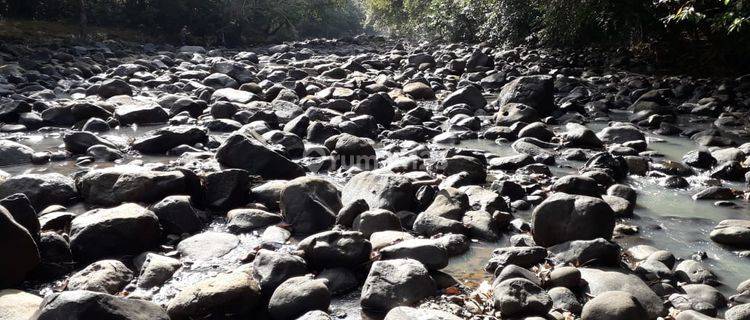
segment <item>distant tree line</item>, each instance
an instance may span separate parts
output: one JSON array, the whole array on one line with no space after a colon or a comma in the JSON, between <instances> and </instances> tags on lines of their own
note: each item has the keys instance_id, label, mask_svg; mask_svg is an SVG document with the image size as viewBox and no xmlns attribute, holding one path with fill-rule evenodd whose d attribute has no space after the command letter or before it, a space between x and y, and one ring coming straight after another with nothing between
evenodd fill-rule
<instances>
[{"instance_id":1,"label":"distant tree line","mask_svg":"<svg viewBox=\"0 0 750 320\"><path fill-rule=\"evenodd\" d=\"M188 39L199 44L208 43L233 46L242 44L293 39L317 36L338 36L355 34L362 31L363 12L358 3L350 0L82 0L0 0L0 16L19 19L27 19L78 23L84 18L87 25L103 27L116 27L138 29L151 34L163 36L172 41L179 42L185 26L189 32ZM85 15L80 11L83 4Z\"/></svg>"},{"instance_id":2,"label":"distant tree line","mask_svg":"<svg viewBox=\"0 0 750 320\"><path fill-rule=\"evenodd\" d=\"M399 35L433 39L513 45L525 43L578 48L590 46L613 47L626 47L670 56L679 61L691 58L704 65L721 64L731 65L742 64L747 68L750 51L750 0L363 0L367 16L367 24Z\"/></svg>"}]
</instances>

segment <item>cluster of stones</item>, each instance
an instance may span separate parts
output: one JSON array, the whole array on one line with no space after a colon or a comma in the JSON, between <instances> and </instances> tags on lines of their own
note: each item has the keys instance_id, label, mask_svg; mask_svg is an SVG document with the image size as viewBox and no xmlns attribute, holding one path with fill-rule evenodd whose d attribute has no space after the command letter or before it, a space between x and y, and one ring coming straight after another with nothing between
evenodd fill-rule
<instances>
[{"instance_id":1,"label":"cluster of stones","mask_svg":"<svg viewBox=\"0 0 750 320\"><path fill-rule=\"evenodd\" d=\"M712 286L719 282L703 262L644 245L623 250L612 240L614 235L637 231L616 222L633 216L638 192L624 183L629 175L650 175L671 189L689 186L686 176L709 175L711 179L694 199L735 200L742 193L721 185L722 181L747 181L749 144L738 144L750 96L750 77L722 81L646 77L625 72L599 73L584 67L596 62L551 52L457 44L407 48L360 36L355 42L316 40L258 48L255 52L195 47L135 46L113 41L90 47L5 45L0 52L0 131L11 133L32 131L61 133L64 147L57 150L36 150L11 138L0 140L0 165L13 166L74 159L81 171L69 176L58 173L0 174L0 289L0 317L44 319L189 319L208 318L332 319L329 310L334 298L359 291L361 311L391 319L462 319L447 311L413 307L432 296L452 294L461 283L443 271L453 257L469 251L471 239L493 242L508 235L511 246L496 249L485 267L493 276L491 311L480 310L468 317L544 319L655 319L674 309L677 319L713 319L730 305L723 318L730 320L750 319L750 283L739 284L736 295L728 299ZM650 147L645 132L689 136L700 148L685 155L682 162L663 160ZM725 220L712 231L709 238L730 248L750 248L750 220ZM207 260L231 264L231 270L204 273L168 294L161 289ZM20 290L25 284L65 279L65 287L42 298ZM511 147L516 154L501 156L485 150L460 147L461 141L480 139ZM165 124L134 141L117 136L117 127ZM583 125L588 121L609 119L614 110L626 110L630 116L596 132ZM680 115L714 120L710 129L682 129L675 123ZM560 161L577 162L579 173L556 178L549 168ZM171 163L145 163L139 155L170 155ZM242 239L250 234L259 238L259 246L248 249ZM205 229L216 218L226 222L222 230ZM69 209L80 202L91 209L80 214ZM533 208L530 222L516 215Z\"/></svg>"}]
</instances>

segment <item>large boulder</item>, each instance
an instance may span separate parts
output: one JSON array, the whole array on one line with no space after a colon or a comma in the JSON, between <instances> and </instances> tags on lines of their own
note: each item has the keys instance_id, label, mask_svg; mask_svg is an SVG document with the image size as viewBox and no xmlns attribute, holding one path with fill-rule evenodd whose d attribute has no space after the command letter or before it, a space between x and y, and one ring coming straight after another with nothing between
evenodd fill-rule
<instances>
[{"instance_id":1,"label":"large boulder","mask_svg":"<svg viewBox=\"0 0 750 320\"><path fill-rule=\"evenodd\" d=\"M638 276L617 271L602 270L587 268L579 268L582 278L586 283L584 289L586 293L595 297L603 293L611 291L623 291L628 293L635 297L646 310L649 319L654 319L665 314L665 309L661 298L642 280Z\"/></svg>"},{"instance_id":2,"label":"large boulder","mask_svg":"<svg viewBox=\"0 0 750 320\"><path fill-rule=\"evenodd\" d=\"M77 291L65 291L51 294L44 299L39 309L31 319L36 320L68 320L91 319L126 320L174 320L158 305L144 300L132 299L91 291L75 290Z\"/></svg>"},{"instance_id":3,"label":"large boulder","mask_svg":"<svg viewBox=\"0 0 750 320\"><path fill-rule=\"evenodd\" d=\"M303 252L305 260L311 267L320 269L325 268L334 268L338 267L353 268L368 261L371 253L372 247L369 241L364 237L362 233L354 231L326 231L307 237L298 244L298 248Z\"/></svg>"},{"instance_id":4,"label":"large boulder","mask_svg":"<svg viewBox=\"0 0 750 320\"><path fill-rule=\"evenodd\" d=\"M155 171L144 167L133 165L123 165L112 167L92 170L77 179L77 185L81 196L87 203L104 206L112 206L127 202L152 203L170 195L183 194L187 191L187 179L181 171Z\"/></svg>"},{"instance_id":5,"label":"large boulder","mask_svg":"<svg viewBox=\"0 0 750 320\"><path fill-rule=\"evenodd\" d=\"M401 175L389 173L367 171L358 174L351 178L347 184L342 188L342 202L345 205L360 199L364 199L367 203L370 209L385 209L394 212L398 212L404 210L413 210L415 203L414 193L416 188L412 185L412 180Z\"/></svg>"},{"instance_id":6,"label":"large boulder","mask_svg":"<svg viewBox=\"0 0 750 320\"><path fill-rule=\"evenodd\" d=\"M225 140L218 149L216 154L216 158L219 163L227 167L247 170L251 175L258 175L266 179L291 179L305 175L305 171L303 167L291 161L287 158L255 139L240 133L235 133Z\"/></svg>"},{"instance_id":7,"label":"large boulder","mask_svg":"<svg viewBox=\"0 0 750 320\"><path fill-rule=\"evenodd\" d=\"M549 197L535 208L532 214L532 231L535 243L542 246L550 246L572 240L590 240L598 238L611 239L615 223L615 216L610 206L601 199L588 196L557 193Z\"/></svg>"},{"instance_id":8,"label":"large boulder","mask_svg":"<svg viewBox=\"0 0 750 320\"><path fill-rule=\"evenodd\" d=\"M6 256L0 262L0 288L4 288L16 285L24 280L27 274L37 266L40 262L40 255L36 245L30 233L23 226L16 222L8 211L4 207L0 207L0 251Z\"/></svg>"},{"instance_id":9,"label":"large boulder","mask_svg":"<svg viewBox=\"0 0 750 320\"><path fill-rule=\"evenodd\" d=\"M355 114L369 115L374 117L378 124L388 128L393 120L395 115L395 110L392 99L386 93L378 93L369 96L361 101L352 110Z\"/></svg>"},{"instance_id":10,"label":"large boulder","mask_svg":"<svg viewBox=\"0 0 750 320\"><path fill-rule=\"evenodd\" d=\"M274 320L293 320L303 315L309 311L318 310L327 311L331 301L331 294L326 284L326 281L321 279L314 279L308 276L290 278L281 284L274 292L269 301L268 310Z\"/></svg>"},{"instance_id":11,"label":"large boulder","mask_svg":"<svg viewBox=\"0 0 750 320\"><path fill-rule=\"evenodd\" d=\"M250 275L241 271L236 271L231 273L220 274L214 277L203 280L183 288L175 297L170 300L167 306L167 311L172 320L203 318L209 315L219 316L227 314L242 315L249 316L260 300L260 288L258 282Z\"/></svg>"},{"instance_id":12,"label":"large boulder","mask_svg":"<svg viewBox=\"0 0 750 320\"><path fill-rule=\"evenodd\" d=\"M501 106L511 103L519 103L527 105L536 110L542 116L550 115L555 109L554 100L554 83L552 76L537 75L535 76L525 76L519 77L504 86L499 95L497 103Z\"/></svg>"},{"instance_id":13,"label":"large boulder","mask_svg":"<svg viewBox=\"0 0 750 320\"><path fill-rule=\"evenodd\" d=\"M67 205L75 202L78 196L74 181L70 178L58 173L48 173L44 174L24 174L11 177L1 182L0 187L0 198L4 198L17 193L21 193L27 196L36 210L39 211L50 205L55 204Z\"/></svg>"},{"instance_id":14,"label":"large boulder","mask_svg":"<svg viewBox=\"0 0 750 320\"><path fill-rule=\"evenodd\" d=\"M160 234L158 218L153 212L139 205L132 203L127 203L113 208L91 210L74 218L71 224L71 248L74 256L83 261L89 261L99 258L115 255L136 254L158 245Z\"/></svg>"},{"instance_id":15,"label":"large boulder","mask_svg":"<svg viewBox=\"0 0 750 320\"><path fill-rule=\"evenodd\" d=\"M132 89L128 83L122 80L118 79L110 79L106 80L99 85L97 93L101 98L107 99L114 96L121 95L126 95L130 96L133 94Z\"/></svg>"},{"instance_id":16,"label":"large boulder","mask_svg":"<svg viewBox=\"0 0 750 320\"><path fill-rule=\"evenodd\" d=\"M425 298L432 296L436 293L436 286L428 271L420 262L410 259L397 259L393 260L376 261L372 266L362 289L361 298L361 306L366 311L385 313L396 307L411 305Z\"/></svg>"},{"instance_id":17,"label":"large boulder","mask_svg":"<svg viewBox=\"0 0 750 320\"><path fill-rule=\"evenodd\" d=\"M601 140L603 142L609 144L616 143L620 144L631 141L645 141L645 135L637 128L629 124L615 123L614 125L605 128L600 131L597 135Z\"/></svg>"},{"instance_id":18,"label":"large boulder","mask_svg":"<svg viewBox=\"0 0 750 320\"><path fill-rule=\"evenodd\" d=\"M8 140L0 140L0 167L5 166L10 166L23 164L30 163L32 159L33 149L25 145L15 142Z\"/></svg>"},{"instance_id":19,"label":"large boulder","mask_svg":"<svg viewBox=\"0 0 750 320\"><path fill-rule=\"evenodd\" d=\"M115 143L114 143L91 132L85 131L71 131L73 132L68 132L63 136L63 140L66 150L70 151L73 154L84 154L93 146L98 145L102 145L115 150L122 148Z\"/></svg>"},{"instance_id":20,"label":"large boulder","mask_svg":"<svg viewBox=\"0 0 750 320\"><path fill-rule=\"evenodd\" d=\"M286 186L281 193L280 200L280 205L282 214L286 222L290 224L294 233L305 234L310 234L328 229L334 225L337 213L342 208L341 199L341 194L334 184L322 178L310 177L301 177L288 182Z\"/></svg>"},{"instance_id":21,"label":"large boulder","mask_svg":"<svg viewBox=\"0 0 750 320\"><path fill-rule=\"evenodd\" d=\"M447 251L442 247L438 245L436 241L427 239L413 239L404 241L385 247L380 250L381 258L385 260L394 259L413 259L419 261L427 268L431 270L437 270L447 267L449 260L449 256Z\"/></svg>"},{"instance_id":22,"label":"large boulder","mask_svg":"<svg viewBox=\"0 0 750 320\"><path fill-rule=\"evenodd\" d=\"M151 210L155 213L164 232L168 234L172 234L181 235L185 233L191 234L199 231L202 227L202 222L200 218L201 214L192 204L189 196L176 195L166 197L152 206Z\"/></svg>"}]
</instances>

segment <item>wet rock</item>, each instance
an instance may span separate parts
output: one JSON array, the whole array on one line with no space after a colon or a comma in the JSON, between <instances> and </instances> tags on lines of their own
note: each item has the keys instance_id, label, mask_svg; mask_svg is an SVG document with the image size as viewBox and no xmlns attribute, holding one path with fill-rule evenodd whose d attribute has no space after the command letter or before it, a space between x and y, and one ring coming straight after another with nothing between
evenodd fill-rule
<instances>
[{"instance_id":1,"label":"wet rock","mask_svg":"<svg viewBox=\"0 0 750 320\"><path fill-rule=\"evenodd\" d=\"M160 237L160 230L157 216L151 211L139 205L132 203L127 203L117 207L106 209L95 209L80 215L73 219L70 232L71 238L70 243L74 256L83 261L91 261L96 259L114 255L134 254L142 252L157 245Z\"/></svg>"},{"instance_id":2,"label":"wet rock","mask_svg":"<svg viewBox=\"0 0 750 320\"><path fill-rule=\"evenodd\" d=\"M709 169L715 165L717 161L711 154L708 150L699 149L697 150L693 150L688 152L682 157L682 161L686 164L690 166L702 169Z\"/></svg>"},{"instance_id":3,"label":"wet rock","mask_svg":"<svg viewBox=\"0 0 750 320\"><path fill-rule=\"evenodd\" d=\"M133 261L138 273L136 282L137 288L148 289L161 286L170 279L171 279L173 274L182 266L179 260L153 253L148 252L138 255Z\"/></svg>"},{"instance_id":4,"label":"wet rock","mask_svg":"<svg viewBox=\"0 0 750 320\"><path fill-rule=\"evenodd\" d=\"M290 224L294 233L305 234L309 234L328 229L334 224L338 211L342 208L341 199L341 194L334 184L324 179L312 177L301 177L289 182L281 193L280 200L280 204L281 210L286 222Z\"/></svg>"},{"instance_id":5,"label":"wet rock","mask_svg":"<svg viewBox=\"0 0 750 320\"><path fill-rule=\"evenodd\" d=\"M607 240L599 238L592 240L579 240L562 243L552 246L548 248L551 254L553 260L560 264L589 265L612 266L618 266L620 261L620 247L616 244Z\"/></svg>"},{"instance_id":6,"label":"wet rock","mask_svg":"<svg viewBox=\"0 0 750 320\"><path fill-rule=\"evenodd\" d=\"M376 261L372 266L362 289L361 298L361 306L365 311L385 313L396 307L403 306L408 306L435 294L436 290L435 284L424 266L416 260L406 259Z\"/></svg>"},{"instance_id":7,"label":"wet rock","mask_svg":"<svg viewBox=\"0 0 750 320\"><path fill-rule=\"evenodd\" d=\"M77 179L77 185L81 196L87 203L106 206L112 206L127 202L153 203L169 195L182 194L187 191L187 179L181 171L156 171L143 167L132 165L122 165L113 167L91 170Z\"/></svg>"},{"instance_id":8,"label":"wet rock","mask_svg":"<svg viewBox=\"0 0 750 320\"><path fill-rule=\"evenodd\" d=\"M125 157L125 155L117 149L111 148L105 145L94 145L85 150L86 155L89 156L95 160L98 161L112 162Z\"/></svg>"},{"instance_id":9,"label":"wet rock","mask_svg":"<svg viewBox=\"0 0 750 320\"><path fill-rule=\"evenodd\" d=\"M556 193L545 200L535 208L532 214L532 232L536 243L542 246L549 246L572 240L588 240L598 238L611 239L614 226L614 214L609 206L602 200L586 196Z\"/></svg>"},{"instance_id":10,"label":"wet rock","mask_svg":"<svg viewBox=\"0 0 750 320\"><path fill-rule=\"evenodd\" d=\"M576 175L568 175L558 179L552 184L551 188L553 191L574 194L583 195L593 197L597 197L601 195L602 191L598 183L593 179L588 177Z\"/></svg>"},{"instance_id":11,"label":"wet rock","mask_svg":"<svg viewBox=\"0 0 750 320\"><path fill-rule=\"evenodd\" d=\"M69 277L67 286L69 290L83 290L115 294L121 291L133 278L133 272L129 269L121 262L117 260L102 260L93 263Z\"/></svg>"},{"instance_id":12,"label":"wet rock","mask_svg":"<svg viewBox=\"0 0 750 320\"><path fill-rule=\"evenodd\" d=\"M67 319L97 319L138 320L170 320L170 316L158 305L144 300L132 299L97 292L77 290L75 291L65 291L51 294L44 299L38 311L34 314L33 319L42 320Z\"/></svg>"},{"instance_id":13,"label":"wet rock","mask_svg":"<svg viewBox=\"0 0 750 320\"><path fill-rule=\"evenodd\" d=\"M750 247L750 220L730 220L722 220L710 233L710 238L715 242L735 247L739 247L743 248Z\"/></svg>"},{"instance_id":14,"label":"wet rock","mask_svg":"<svg viewBox=\"0 0 750 320\"><path fill-rule=\"evenodd\" d=\"M0 166L10 166L23 164L31 162L34 151L33 149L29 147L19 143L8 140L0 140Z\"/></svg>"},{"instance_id":15,"label":"wet rock","mask_svg":"<svg viewBox=\"0 0 750 320\"><path fill-rule=\"evenodd\" d=\"M121 125L140 124L138 125L147 124L166 123L169 117L166 111L157 104L131 104L121 105L116 108L114 115Z\"/></svg>"},{"instance_id":16,"label":"wet rock","mask_svg":"<svg viewBox=\"0 0 750 320\"><path fill-rule=\"evenodd\" d=\"M309 236L298 244L298 249L304 252L304 258L311 267L316 269L333 268L341 267L346 268L354 268L364 263L369 260L372 246L365 236L362 233L353 231L326 231Z\"/></svg>"},{"instance_id":17,"label":"wet rock","mask_svg":"<svg viewBox=\"0 0 750 320\"><path fill-rule=\"evenodd\" d=\"M255 230L263 228L271 225L275 225L282 222L283 218L281 215L258 209L234 209L227 213L228 222L227 227L230 232L236 234L249 233Z\"/></svg>"},{"instance_id":18,"label":"wet rock","mask_svg":"<svg viewBox=\"0 0 750 320\"><path fill-rule=\"evenodd\" d=\"M14 257L0 260L0 288L4 288L16 285L23 281L29 272L35 268L40 262L40 255L36 245L30 233L24 227L14 220L10 213L4 208L0 206L0 249L9 257Z\"/></svg>"},{"instance_id":19,"label":"wet rock","mask_svg":"<svg viewBox=\"0 0 750 320\"><path fill-rule=\"evenodd\" d=\"M5 289L0 291L0 318L11 320L31 319L34 314L42 303L42 298L33 294L14 289Z\"/></svg>"},{"instance_id":20,"label":"wet rock","mask_svg":"<svg viewBox=\"0 0 750 320\"><path fill-rule=\"evenodd\" d=\"M313 279L310 277L295 277L287 280L280 285L274 292L270 299L268 308L269 312L273 319L282 320L291 320L295 319L309 311L318 310L327 310L331 301L331 295L325 280L317 279Z\"/></svg>"},{"instance_id":21,"label":"wet rock","mask_svg":"<svg viewBox=\"0 0 750 320\"><path fill-rule=\"evenodd\" d=\"M8 211L13 219L27 230L36 242L39 238L40 230L40 223L36 211L31 204L29 200L24 194L19 193L0 199L0 205Z\"/></svg>"},{"instance_id":22,"label":"wet rock","mask_svg":"<svg viewBox=\"0 0 750 320\"><path fill-rule=\"evenodd\" d=\"M674 273L677 279L683 282L690 283L699 283L712 285L713 284L717 284L717 278L710 270L701 263L693 260L686 260L679 263L675 268Z\"/></svg>"},{"instance_id":23,"label":"wet rock","mask_svg":"<svg viewBox=\"0 0 750 320\"><path fill-rule=\"evenodd\" d=\"M102 145L114 149L120 149L121 146L109 141L90 132L82 131L67 132L63 137L63 141L67 150L74 154L83 154L87 152L90 147L97 145Z\"/></svg>"},{"instance_id":24,"label":"wet rock","mask_svg":"<svg viewBox=\"0 0 750 320\"><path fill-rule=\"evenodd\" d=\"M647 311L639 301L629 293L624 291L607 291L599 294L584 305L581 315L582 320L615 320L644 319L649 318Z\"/></svg>"},{"instance_id":25,"label":"wet rock","mask_svg":"<svg viewBox=\"0 0 750 320\"><path fill-rule=\"evenodd\" d=\"M207 131L202 128L194 126L172 126L150 132L147 137L137 139L133 144L132 148L146 154L163 154L172 149L180 145L190 145L203 144L207 143L208 139Z\"/></svg>"},{"instance_id":26,"label":"wet rock","mask_svg":"<svg viewBox=\"0 0 750 320\"><path fill-rule=\"evenodd\" d=\"M21 193L27 196L36 210L41 210L49 205L58 204L65 205L73 203L78 196L74 183L72 179L58 173L48 173L44 174L24 174L11 177L1 182L0 187L0 197L7 197L17 193Z\"/></svg>"},{"instance_id":27,"label":"wet rock","mask_svg":"<svg viewBox=\"0 0 750 320\"><path fill-rule=\"evenodd\" d=\"M185 233L192 234L198 231L202 228L202 223L199 217L200 215L198 211L191 203L189 196L184 196L176 195L174 196L168 196L152 206L150 209L155 213L163 230L167 233L180 235Z\"/></svg>"},{"instance_id":28,"label":"wet rock","mask_svg":"<svg viewBox=\"0 0 750 320\"><path fill-rule=\"evenodd\" d=\"M249 315L260 301L260 288L257 281L244 272L237 271L232 273L222 274L198 282L184 288L173 298L168 302L167 311L171 319L186 319L204 317L211 314L216 315L232 314L239 315Z\"/></svg>"},{"instance_id":29,"label":"wet rock","mask_svg":"<svg viewBox=\"0 0 750 320\"><path fill-rule=\"evenodd\" d=\"M496 310L500 311L503 316L540 315L544 315L551 309L553 302L549 295L541 288L529 280L519 278L504 280L493 287L494 305Z\"/></svg>"},{"instance_id":30,"label":"wet rock","mask_svg":"<svg viewBox=\"0 0 750 320\"><path fill-rule=\"evenodd\" d=\"M263 296L270 297L279 285L288 279L293 277L305 275L307 272L307 267L304 259L298 256L286 253L282 253L261 249L257 254L253 264L253 275L258 281L262 290Z\"/></svg>"},{"instance_id":31,"label":"wet rock","mask_svg":"<svg viewBox=\"0 0 750 320\"><path fill-rule=\"evenodd\" d=\"M720 164L711 170L710 177L718 179L722 179L732 181L745 182L745 175L747 171L744 167L741 166L739 162L735 161L728 161Z\"/></svg>"},{"instance_id":32,"label":"wet rock","mask_svg":"<svg viewBox=\"0 0 750 320\"><path fill-rule=\"evenodd\" d=\"M291 161L277 152L267 147L257 140L236 132L224 141L217 151L216 156L217 161L223 165L232 168L237 168L246 170L253 175L259 175L265 179L291 179L305 175L303 167Z\"/></svg>"},{"instance_id":33,"label":"wet rock","mask_svg":"<svg viewBox=\"0 0 750 320\"><path fill-rule=\"evenodd\" d=\"M700 191L692 196L693 200L731 200L736 198L735 192L731 188L715 186L711 186Z\"/></svg>"},{"instance_id":34,"label":"wet rock","mask_svg":"<svg viewBox=\"0 0 750 320\"><path fill-rule=\"evenodd\" d=\"M111 79L103 82L99 85L97 92L99 96L105 99L115 96L120 95L126 95L130 96L133 95L133 91L129 84L123 80L115 79Z\"/></svg>"},{"instance_id":35,"label":"wet rock","mask_svg":"<svg viewBox=\"0 0 750 320\"><path fill-rule=\"evenodd\" d=\"M200 198L202 204L212 210L217 210L221 211L239 207L247 203L247 196L249 192L250 184L250 176L247 171L240 169L228 169L217 172L213 172L208 174L203 177L203 197Z\"/></svg>"},{"instance_id":36,"label":"wet rock","mask_svg":"<svg viewBox=\"0 0 750 320\"><path fill-rule=\"evenodd\" d=\"M637 141L641 140L645 141L645 136L640 130L629 124L617 123L612 126L602 129L597 135L604 143L611 144L616 143L620 144L632 141Z\"/></svg>"}]
</instances>

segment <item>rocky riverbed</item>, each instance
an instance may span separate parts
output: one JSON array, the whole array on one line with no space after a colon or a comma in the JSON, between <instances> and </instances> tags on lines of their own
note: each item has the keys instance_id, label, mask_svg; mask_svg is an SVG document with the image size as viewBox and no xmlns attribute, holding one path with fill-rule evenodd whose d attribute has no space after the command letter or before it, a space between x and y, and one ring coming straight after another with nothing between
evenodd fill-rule
<instances>
[{"instance_id":1,"label":"rocky riverbed","mask_svg":"<svg viewBox=\"0 0 750 320\"><path fill-rule=\"evenodd\" d=\"M58 43L0 45L0 319L444 319L728 319L750 319L750 220L746 190L750 167L750 134L746 129L750 95L750 76L720 80L626 72L622 59L609 60L595 52L573 54L561 51L460 44L419 44L363 36L352 39L314 40L238 50L129 43L114 41L85 45Z\"/></svg>"}]
</instances>

